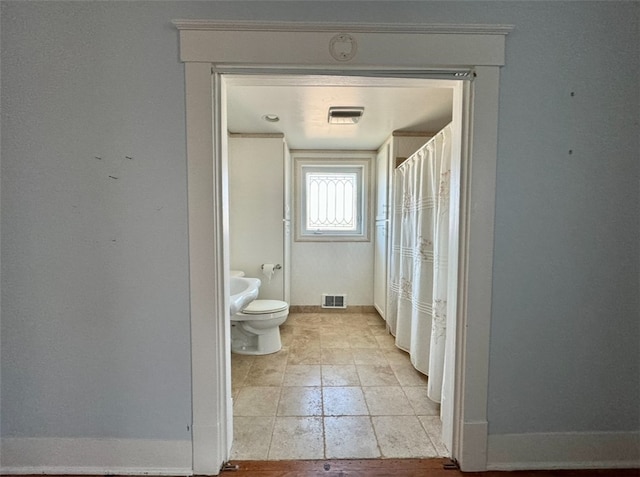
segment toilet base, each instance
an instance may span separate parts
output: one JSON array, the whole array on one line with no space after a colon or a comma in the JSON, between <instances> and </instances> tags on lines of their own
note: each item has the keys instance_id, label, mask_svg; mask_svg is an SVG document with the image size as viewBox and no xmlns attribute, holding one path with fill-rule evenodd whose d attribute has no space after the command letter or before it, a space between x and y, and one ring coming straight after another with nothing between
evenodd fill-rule
<instances>
[{"instance_id":1,"label":"toilet base","mask_svg":"<svg viewBox=\"0 0 640 477\"><path fill-rule=\"evenodd\" d=\"M261 334L248 333L244 330L242 322L232 322L231 333L231 352L238 354L251 355L265 355L275 353L281 350L282 346L281 342L279 326L266 330L261 330Z\"/></svg>"}]
</instances>

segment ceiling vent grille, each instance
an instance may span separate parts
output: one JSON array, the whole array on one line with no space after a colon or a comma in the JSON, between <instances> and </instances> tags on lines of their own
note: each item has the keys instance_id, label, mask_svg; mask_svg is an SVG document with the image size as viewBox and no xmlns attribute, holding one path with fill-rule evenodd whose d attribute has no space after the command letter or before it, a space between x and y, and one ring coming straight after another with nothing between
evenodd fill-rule
<instances>
[{"instance_id":1,"label":"ceiling vent grille","mask_svg":"<svg viewBox=\"0 0 640 477\"><path fill-rule=\"evenodd\" d=\"M358 123L364 112L364 107L330 107L328 114L328 122L331 124L354 124Z\"/></svg>"}]
</instances>

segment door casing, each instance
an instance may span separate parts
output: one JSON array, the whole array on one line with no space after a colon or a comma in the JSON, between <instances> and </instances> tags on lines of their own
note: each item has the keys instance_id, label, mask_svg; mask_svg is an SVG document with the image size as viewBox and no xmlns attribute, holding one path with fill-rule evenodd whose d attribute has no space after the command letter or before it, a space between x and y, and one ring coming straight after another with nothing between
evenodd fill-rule
<instances>
[{"instance_id":1,"label":"door casing","mask_svg":"<svg viewBox=\"0 0 640 477\"><path fill-rule=\"evenodd\" d=\"M460 238L457 249L458 264L449 280L457 281L458 298L453 307L456 331L456 359L454 364L453 397L452 455L464 471L486 470L488 426L487 407L492 275L498 116L499 70L504 64L505 39L512 27L500 25L453 25L273 23L193 20L175 20L180 36L180 58L185 64L186 114L192 377L192 424L193 474L216 475L229 456L232 432L230 427L232 408L230 389L228 242L228 200L226 158L224 75L234 72L357 75L370 76L431 77L461 79L463 74L472 75L459 99L462 103L460 166L451 176L460 183L457 191L452 191L452 201L459 201L459 218L452 233Z\"/></svg>"}]
</instances>

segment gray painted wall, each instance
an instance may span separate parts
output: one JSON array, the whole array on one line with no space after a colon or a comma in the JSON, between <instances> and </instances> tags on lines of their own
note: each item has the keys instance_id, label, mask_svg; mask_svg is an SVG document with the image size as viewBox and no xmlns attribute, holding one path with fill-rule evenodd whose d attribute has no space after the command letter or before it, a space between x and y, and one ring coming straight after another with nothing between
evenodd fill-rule
<instances>
[{"instance_id":1,"label":"gray painted wall","mask_svg":"<svg viewBox=\"0 0 640 477\"><path fill-rule=\"evenodd\" d=\"M2 2L2 163L1 204L2 319L1 432L4 437L100 437L186 439L190 420L190 394L184 97L183 67L178 61L176 32L169 23L176 18L453 23L500 23L516 25L507 39L507 62L501 82L493 310L491 336L489 416L491 434L564 431L639 430L640 373L639 232L639 2L305 2L179 2Z\"/></svg>"},{"instance_id":2,"label":"gray painted wall","mask_svg":"<svg viewBox=\"0 0 640 477\"><path fill-rule=\"evenodd\" d=\"M2 227L2 421L2 436L100 437L188 439L187 425L191 422L185 141L183 71L177 60L177 40L164 15L153 15L140 5L2 3Z\"/></svg>"}]
</instances>

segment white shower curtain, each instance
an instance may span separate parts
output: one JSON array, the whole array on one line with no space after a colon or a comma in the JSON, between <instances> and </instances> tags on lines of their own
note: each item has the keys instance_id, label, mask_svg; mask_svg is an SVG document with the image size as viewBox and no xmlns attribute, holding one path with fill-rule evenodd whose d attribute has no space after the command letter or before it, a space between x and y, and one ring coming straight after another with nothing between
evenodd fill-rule
<instances>
[{"instance_id":1,"label":"white shower curtain","mask_svg":"<svg viewBox=\"0 0 640 477\"><path fill-rule=\"evenodd\" d=\"M427 397L436 402L441 402L445 350L447 295L447 268L449 225L449 202L451 147L451 129L448 125L394 171L394 212L392 230L391 284L389 290L389 308L387 322L390 331L396 338L396 345L410 354L411 361L415 368L428 376Z\"/></svg>"}]
</instances>

